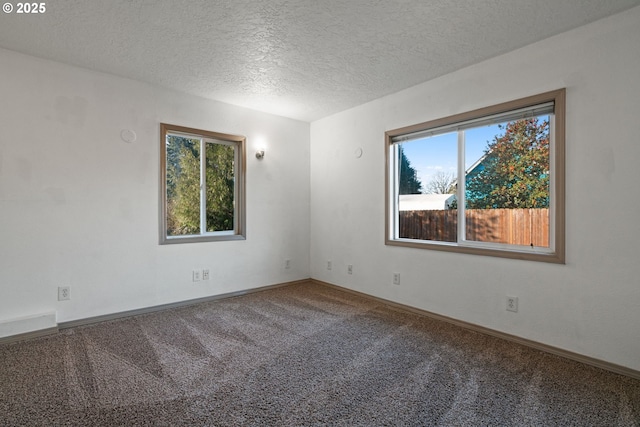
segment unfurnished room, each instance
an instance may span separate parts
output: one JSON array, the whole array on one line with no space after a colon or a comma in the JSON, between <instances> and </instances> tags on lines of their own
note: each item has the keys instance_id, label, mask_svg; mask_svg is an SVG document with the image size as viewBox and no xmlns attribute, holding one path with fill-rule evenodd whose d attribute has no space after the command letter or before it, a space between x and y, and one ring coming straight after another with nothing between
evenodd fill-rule
<instances>
[{"instance_id":1,"label":"unfurnished room","mask_svg":"<svg viewBox=\"0 0 640 427\"><path fill-rule=\"evenodd\" d=\"M640 0L559 0L251 0L58 0L26 3L7 0L0 17L0 426L640 426L640 188Z\"/></svg>"}]
</instances>

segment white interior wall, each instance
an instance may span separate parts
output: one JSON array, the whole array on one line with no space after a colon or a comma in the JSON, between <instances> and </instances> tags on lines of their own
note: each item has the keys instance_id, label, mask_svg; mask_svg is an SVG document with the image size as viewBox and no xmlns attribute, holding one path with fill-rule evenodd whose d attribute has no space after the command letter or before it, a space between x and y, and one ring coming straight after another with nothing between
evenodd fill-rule
<instances>
[{"instance_id":1,"label":"white interior wall","mask_svg":"<svg viewBox=\"0 0 640 427\"><path fill-rule=\"evenodd\" d=\"M640 7L484 62L384 98L311 123L311 276L317 279L613 363L640 371L640 264L636 247L640 239L640 223L637 219L640 206L640 118L640 85L637 78L640 67ZM384 131L394 129L563 87L567 88L566 170L567 262L563 265L397 247L384 246ZM519 313L505 311L505 295L519 296ZM392 272L401 272L401 286L392 285ZM364 149L361 159L353 154L358 147ZM347 264L353 264L353 275L347 275ZM333 270L326 270L327 260L333 260Z\"/></svg>"},{"instance_id":2,"label":"white interior wall","mask_svg":"<svg viewBox=\"0 0 640 427\"><path fill-rule=\"evenodd\" d=\"M309 278L309 124L195 97L108 75L43 60L0 49L0 303L0 322L55 310L61 322L285 282ZM241 241L159 245L159 122L247 136L247 240ZM192 269L210 268L211 280L192 283ZM57 286L71 286L71 301L57 302ZM137 132L137 141L128 145L119 137L123 128ZM260 162L253 153L260 147L266 148L266 157ZM284 269L284 258L291 259L291 269Z\"/></svg>"}]
</instances>

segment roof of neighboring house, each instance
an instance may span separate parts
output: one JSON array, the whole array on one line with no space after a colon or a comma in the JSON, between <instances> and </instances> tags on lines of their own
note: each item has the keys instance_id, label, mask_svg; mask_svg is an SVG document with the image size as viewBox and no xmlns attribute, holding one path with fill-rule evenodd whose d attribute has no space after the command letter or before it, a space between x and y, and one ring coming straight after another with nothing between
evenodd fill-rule
<instances>
[{"instance_id":1,"label":"roof of neighboring house","mask_svg":"<svg viewBox=\"0 0 640 427\"><path fill-rule=\"evenodd\" d=\"M483 162L487 156L488 152L482 156L468 168L465 172L465 178L469 177L475 169L477 169ZM458 182L457 178L452 181L452 186L456 187Z\"/></svg>"},{"instance_id":2,"label":"roof of neighboring house","mask_svg":"<svg viewBox=\"0 0 640 427\"><path fill-rule=\"evenodd\" d=\"M487 156L488 153L482 156L465 171L465 176L469 175L471 173L480 165L481 165Z\"/></svg>"},{"instance_id":3,"label":"roof of neighboring house","mask_svg":"<svg viewBox=\"0 0 640 427\"><path fill-rule=\"evenodd\" d=\"M408 195L399 195L399 211L422 210L436 210L447 209L447 207L455 198L455 194L412 194Z\"/></svg>"}]
</instances>

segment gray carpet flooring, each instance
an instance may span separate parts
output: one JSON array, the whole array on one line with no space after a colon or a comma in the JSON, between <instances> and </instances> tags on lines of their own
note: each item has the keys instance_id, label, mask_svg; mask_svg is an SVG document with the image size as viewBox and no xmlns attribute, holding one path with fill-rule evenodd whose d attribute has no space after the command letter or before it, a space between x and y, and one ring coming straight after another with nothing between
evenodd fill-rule
<instances>
[{"instance_id":1,"label":"gray carpet flooring","mask_svg":"<svg viewBox=\"0 0 640 427\"><path fill-rule=\"evenodd\" d=\"M474 426L640 426L640 381L635 380L387 306L377 301L310 282L212 302L65 330L57 335L0 346L0 426Z\"/></svg>"}]
</instances>

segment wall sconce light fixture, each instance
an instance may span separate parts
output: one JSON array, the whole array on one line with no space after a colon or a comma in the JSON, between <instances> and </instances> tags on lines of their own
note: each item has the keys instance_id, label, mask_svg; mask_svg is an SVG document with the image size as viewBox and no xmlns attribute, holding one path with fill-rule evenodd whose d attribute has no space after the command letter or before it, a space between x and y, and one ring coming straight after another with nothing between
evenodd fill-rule
<instances>
[{"instance_id":1,"label":"wall sconce light fixture","mask_svg":"<svg viewBox=\"0 0 640 427\"><path fill-rule=\"evenodd\" d=\"M256 158L260 160L264 158L265 152L262 148L261 150L258 150L255 155L256 155Z\"/></svg>"}]
</instances>

